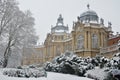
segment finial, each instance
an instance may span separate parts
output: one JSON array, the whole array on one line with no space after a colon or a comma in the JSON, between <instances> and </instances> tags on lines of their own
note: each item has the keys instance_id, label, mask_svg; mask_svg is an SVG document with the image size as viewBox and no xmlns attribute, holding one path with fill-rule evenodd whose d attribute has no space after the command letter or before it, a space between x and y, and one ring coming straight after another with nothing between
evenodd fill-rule
<instances>
[{"instance_id":1,"label":"finial","mask_svg":"<svg viewBox=\"0 0 120 80\"><path fill-rule=\"evenodd\" d=\"M80 21L80 17L79 16L77 17L78 21Z\"/></svg>"},{"instance_id":2,"label":"finial","mask_svg":"<svg viewBox=\"0 0 120 80\"><path fill-rule=\"evenodd\" d=\"M87 3L87 8L90 9L90 5L88 4Z\"/></svg>"},{"instance_id":3,"label":"finial","mask_svg":"<svg viewBox=\"0 0 120 80\"><path fill-rule=\"evenodd\" d=\"M100 20L100 24L104 25L104 19L102 17Z\"/></svg>"},{"instance_id":4,"label":"finial","mask_svg":"<svg viewBox=\"0 0 120 80\"><path fill-rule=\"evenodd\" d=\"M61 14L60 14L58 19L57 20L57 26L59 23L63 25L63 19Z\"/></svg>"}]
</instances>

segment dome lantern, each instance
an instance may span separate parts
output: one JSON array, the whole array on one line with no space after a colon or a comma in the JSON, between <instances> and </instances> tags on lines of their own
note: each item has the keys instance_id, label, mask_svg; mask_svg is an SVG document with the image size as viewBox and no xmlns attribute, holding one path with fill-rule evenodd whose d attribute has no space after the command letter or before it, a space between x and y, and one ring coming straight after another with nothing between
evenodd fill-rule
<instances>
[{"instance_id":1,"label":"dome lantern","mask_svg":"<svg viewBox=\"0 0 120 80\"><path fill-rule=\"evenodd\" d=\"M61 14L60 14L57 20L56 26L52 27L51 28L51 32L54 33L59 33L68 32L68 26L64 26L63 18Z\"/></svg>"},{"instance_id":2,"label":"dome lantern","mask_svg":"<svg viewBox=\"0 0 120 80\"><path fill-rule=\"evenodd\" d=\"M57 20L57 25L61 25L59 24L63 25L64 24L63 21L62 15L60 14L58 19Z\"/></svg>"}]
</instances>

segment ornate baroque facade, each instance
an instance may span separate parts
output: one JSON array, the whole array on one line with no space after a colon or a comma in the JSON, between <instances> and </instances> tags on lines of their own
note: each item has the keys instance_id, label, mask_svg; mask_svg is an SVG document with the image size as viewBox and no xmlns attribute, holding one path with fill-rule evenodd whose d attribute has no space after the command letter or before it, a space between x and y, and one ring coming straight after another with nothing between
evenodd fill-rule
<instances>
[{"instance_id":1,"label":"ornate baroque facade","mask_svg":"<svg viewBox=\"0 0 120 80\"><path fill-rule=\"evenodd\" d=\"M112 32L111 24L109 21L108 26L105 26L104 24L104 20L101 18L100 20L96 12L90 9L89 6L90 5L87 5L88 9L79 16L77 21L75 22L73 22L72 30L69 34L69 27L64 25L63 18L61 14L59 16L57 20L57 21L56 25L51 27L51 32L47 34L47 36L43 45L42 46L37 48L39 51L40 52L36 55L41 55L40 57L36 56L35 58L34 56L34 61L31 61L30 57L26 58L25 55L23 58L22 65L29 64L32 64L38 61L39 62L43 62L41 63L52 60L55 57L67 51L72 51L79 56L84 57L89 57L87 56L93 57L100 54L100 48L107 47L108 40L110 32L111 34ZM26 54L26 49L24 49L23 52L23 54ZM40 59L37 59L38 58ZM28 62L29 60L29 63Z\"/></svg>"}]
</instances>

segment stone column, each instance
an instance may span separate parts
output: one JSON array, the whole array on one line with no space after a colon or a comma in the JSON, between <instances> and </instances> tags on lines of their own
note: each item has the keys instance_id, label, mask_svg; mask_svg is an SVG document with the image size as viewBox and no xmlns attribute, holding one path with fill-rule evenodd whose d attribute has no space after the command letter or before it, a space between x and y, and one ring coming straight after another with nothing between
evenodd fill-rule
<instances>
[{"instance_id":1,"label":"stone column","mask_svg":"<svg viewBox=\"0 0 120 80\"><path fill-rule=\"evenodd\" d=\"M84 34L84 48L86 51L88 43L87 36L87 30Z\"/></svg>"}]
</instances>

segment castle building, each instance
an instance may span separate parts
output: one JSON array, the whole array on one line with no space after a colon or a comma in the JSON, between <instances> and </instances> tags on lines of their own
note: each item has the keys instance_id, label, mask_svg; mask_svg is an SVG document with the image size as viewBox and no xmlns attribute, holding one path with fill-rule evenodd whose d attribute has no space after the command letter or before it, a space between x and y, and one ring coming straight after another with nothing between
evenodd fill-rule
<instances>
[{"instance_id":1,"label":"castle building","mask_svg":"<svg viewBox=\"0 0 120 80\"><path fill-rule=\"evenodd\" d=\"M42 47L38 47L38 50L41 52L37 55L42 55L42 57L37 61L44 63L42 62L51 61L54 57L58 56L67 51L71 51L75 53L77 55L83 57L93 57L101 54L100 51L101 50L106 47L107 47L109 42L110 42L109 38L112 33L112 25L109 21L108 26L105 26L104 23L104 19L100 18L99 20L99 17L96 12L90 9L89 5L87 5L88 10L84 12L79 16L77 17L77 21L75 22L73 22L72 30L69 34L69 27L64 25L64 20L61 14L59 16L57 20L57 21L56 25L51 27L51 32L47 34L46 38ZM29 61L33 60L28 58L28 60L24 59L25 56L24 55L22 62L22 66L23 65L27 64L27 61ZM24 49L23 54L26 54L26 49ZM37 60L35 57L34 59ZM32 62L33 63L35 61L32 61ZM31 64L30 62L28 63Z\"/></svg>"}]
</instances>

